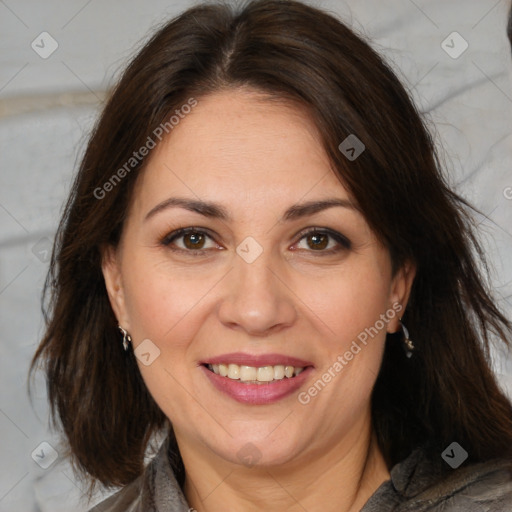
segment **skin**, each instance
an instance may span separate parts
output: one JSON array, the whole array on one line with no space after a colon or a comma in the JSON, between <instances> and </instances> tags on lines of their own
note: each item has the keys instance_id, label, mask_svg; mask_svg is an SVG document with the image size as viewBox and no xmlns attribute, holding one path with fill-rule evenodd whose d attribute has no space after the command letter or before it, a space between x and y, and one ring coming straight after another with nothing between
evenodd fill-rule
<instances>
[{"instance_id":1,"label":"skin","mask_svg":"<svg viewBox=\"0 0 512 512\"><path fill-rule=\"evenodd\" d=\"M386 333L399 330L399 314L393 317L320 393L303 406L293 394L271 405L244 405L214 389L198 364L209 357L239 351L253 354L280 353L311 361L315 368L300 391L306 390L349 348L353 340L395 304L405 309L415 269L408 264L392 276L389 252L380 243L357 208L335 206L290 222L278 222L285 210L293 204L334 197L354 202L333 172L312 122L300 108L268 101L254 91L238 89L216 93L200 99L197 106L152 153L148 165L139 176L119 247L104 250L103 270L111 304L120 324L132 335L134 349L146 338L157 346L161 354L147 367L137 360L143 379L156 402L173 424L186 470L185 497L198 512L223 510L358 511L389 474L371 427L370 398L383 354ZM231 221L209 218L179 207L163 209L146 220L147 213L164 200L176 196L218 202L230 213ZM207 229L200 254L190 254L190 236L178 238L169 247L160 241L181 226ZM332 229L350 239L351 247L345 248L329 237L320 237L321 249L303 232L315 227ZM238 245L250 235L264 250L254 262L248 263L235 252ZM253 466L244 465L237 452L250 443L254 445L259 461Z\"/></svg>"}]
</instances>

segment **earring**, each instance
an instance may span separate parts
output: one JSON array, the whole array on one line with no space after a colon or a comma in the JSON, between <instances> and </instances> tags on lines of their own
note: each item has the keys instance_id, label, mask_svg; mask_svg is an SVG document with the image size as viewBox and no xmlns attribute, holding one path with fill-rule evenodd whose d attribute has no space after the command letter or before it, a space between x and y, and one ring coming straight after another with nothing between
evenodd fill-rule
<instances>
[{"instance_id":1,"label":"earring","mask_svg":"<svg viewBox=\"0 0 512 512\"><path fill-rule=\"evenodd\" d=\"M118 323L118 327L121 332L123 336L123 342L122 340L123 347L125 351L128 351L129 345L132 341L131 336L126 332L128 331L124 330Z\"/></svg>"},{"instance_id":2,"label":"earring","mask_svg":"<svg viewBox=\"0 0 512 512\"><path fill-rule=\"evenodd\" d=\"M404 338L403 345L404 350L407 358L410 358L413 354L413 352L415 349L414 343L412 341L409 337L409 333L407 329L400 319L400 322Z\"/></svg>"}]
</instances>

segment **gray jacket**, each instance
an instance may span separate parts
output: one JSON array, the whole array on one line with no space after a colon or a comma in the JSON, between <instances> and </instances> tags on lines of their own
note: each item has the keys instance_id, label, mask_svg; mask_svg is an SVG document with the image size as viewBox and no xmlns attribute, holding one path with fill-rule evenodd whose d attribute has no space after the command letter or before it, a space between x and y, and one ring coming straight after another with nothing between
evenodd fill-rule
<instances>
[{"instance_id":1,"label":"gray jacket","mask_svg":"<svg viewBox=\"0 0 512 512\"><path fill-rule=\"evenodd\" d=\"M407 458L393 467L390 472L390 479L383 483L367 501L360 512L512 512L512 473L504 460L497 460L471 465L463 465L450 473L439 481L438 467L426 458L424 452L418 447ZM171 468L167 454L168 438L141 476L95 507L90 512L190 512L195 510L189 507Z\"/></svg>"}]
</instances>

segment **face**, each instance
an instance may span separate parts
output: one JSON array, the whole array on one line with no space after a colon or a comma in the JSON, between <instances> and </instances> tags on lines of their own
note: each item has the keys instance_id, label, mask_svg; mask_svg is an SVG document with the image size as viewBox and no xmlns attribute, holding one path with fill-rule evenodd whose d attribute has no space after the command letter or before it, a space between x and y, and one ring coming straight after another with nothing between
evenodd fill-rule
<instances>
[{"instance_id":1,"label":"face","mask_svg":"<svg viewBox=\"0 0 512 512\"><path fill-rule=\"evenodd\" d=\"M204 97L153 152L146 168L139 176L119 247L105 251L103 269L110 300L119 323L131 334L139 368L149 391L174 427L179 443L200 446L203 454L242 464L248 456L262 464L293 464L359 436L361 427L369 421L369 400L382 358L386 332L397 332L412 280L412 270L404 268L392 276L389 252L381 245L332 169L311 120L299 109L265 101L254 92L228 91Z\"/></svg>"}]
</instances>

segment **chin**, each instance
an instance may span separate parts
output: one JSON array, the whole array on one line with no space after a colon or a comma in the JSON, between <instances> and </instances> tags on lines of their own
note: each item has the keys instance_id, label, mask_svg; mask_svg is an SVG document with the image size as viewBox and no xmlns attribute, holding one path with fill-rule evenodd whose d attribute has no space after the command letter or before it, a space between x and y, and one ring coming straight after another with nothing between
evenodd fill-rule
<instances>
[{"instance_id":1,"label":"chin","mask_svg":"<svg viewBox=\"0 0 512 512\"><path fill-rule=\"evenodd\" d=\"M219 451L219 445L212 447L212 450L219 456L232 463L248 467L266 467L279 466L293 461L301 452L298 448L290 443L290 437L288 436L284 439L277 439L270 436L249 436L245 435L230 440L230 444Z\"/></svg>"}]
</instances>

